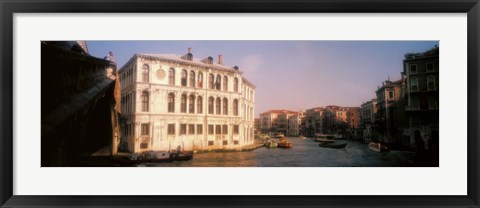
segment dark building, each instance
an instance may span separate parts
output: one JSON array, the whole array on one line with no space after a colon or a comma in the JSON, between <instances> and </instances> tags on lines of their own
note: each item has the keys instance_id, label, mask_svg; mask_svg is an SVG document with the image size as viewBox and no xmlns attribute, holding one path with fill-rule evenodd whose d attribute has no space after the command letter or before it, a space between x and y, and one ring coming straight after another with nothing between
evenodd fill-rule
<instances>
[{"instance_id":1,"label":"dark building","mask_svg":"<svg viewBox=\"0 0 480 208\"><path fill-rule=\"evenodd\" d=\"M405 109L409 118L409 130L408 134L411 142L415 147L420 156L424 153L428 157L434 157L427 160L438 163L439 135L439 49L436 45L435 47L422 53L411 53L405 55L404 63L404 73L406 74L407 92L408 101Z\"/></svg>"},{"instance_id":2,"label":"dark building","mask_svg":"<svg viewBox=\"0 0 480 208\"><path fill-rule=\"evenodd\" d=\"M119 94L116 79L116 64L107 60L93 57L89 55L84 42L74 41L63 41L55 42L49 41L41 43L41 166L90 166L94 164L85 161L92 160L92 155L103 155L107 157L116 153L118 141L118 114L114 107L119 107L115 94Z\"/></svg>"}]
</instances>

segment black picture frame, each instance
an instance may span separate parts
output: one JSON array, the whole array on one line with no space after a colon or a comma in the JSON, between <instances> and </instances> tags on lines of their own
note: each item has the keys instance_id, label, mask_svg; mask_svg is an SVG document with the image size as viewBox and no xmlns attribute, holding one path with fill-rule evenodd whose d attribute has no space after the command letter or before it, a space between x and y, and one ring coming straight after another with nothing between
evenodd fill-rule
<instances>
[{"instance_id":1,"label":"black picture frame","mask_svg":"<svg viewBox=\"0 0 480 208\"><path fill-rule=\"evenodd\" d=\"M479 117L479 58L479 21L480 5L478 0L413 0L409 1L387 0L340 0L336 1L326 0L258 0L254 1L240 0L223 1L219 0L158 0L154 1L150 0L137 1L133 0L93 0L89 1L27 0L0 0L1 18L1 41L0 108L1 122L0 133L1 137L0 150L1 157L0 166L0 203L1 207L52 207L56 206L65 207L73 206L78 207L105 207L110 206L133 207L253 207L370 207L374 206L419 207L479 207L479 137L478 121ZM13 152L12 148L13 140L13 42L13 14L18 13L86 13L94 13L192 13L212 12L217 13L315 13L319 12L340 13L467 13L468 23L468 168L468 194L464 196L306 196L35 196L13 195ZM445 180L455 180L453 177Z\"/></svg>"}]
</instances>

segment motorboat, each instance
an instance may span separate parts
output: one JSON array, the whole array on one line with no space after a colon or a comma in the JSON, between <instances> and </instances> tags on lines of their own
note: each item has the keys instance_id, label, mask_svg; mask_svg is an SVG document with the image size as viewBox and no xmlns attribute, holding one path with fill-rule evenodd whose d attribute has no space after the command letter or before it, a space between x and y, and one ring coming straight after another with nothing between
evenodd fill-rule
<instances>
[{"instance_id":1,"label":"motorboat","mask_svg":"<svg viewBox=\"0 0 480 208\"><path fill-rule=\"evenodd\" d=\"M387 146L378 142L371 142L368 144L368 148L373 151L381 153L382 152L388 152L389 150Z\"/></svg>"}]
</instances>

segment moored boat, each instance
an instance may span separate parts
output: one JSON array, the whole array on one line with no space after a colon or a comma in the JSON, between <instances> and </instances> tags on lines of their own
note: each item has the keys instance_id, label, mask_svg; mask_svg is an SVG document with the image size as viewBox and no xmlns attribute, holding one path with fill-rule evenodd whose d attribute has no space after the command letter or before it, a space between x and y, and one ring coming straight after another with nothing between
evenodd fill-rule
<instances>
[{"instance_id":1,"label":"moored boat","mask_svg":"<svg viewBox=\"0 0 480 208\"><path fill-rule=\"evenodd\" d=\"M388 147L380 143L374 142L370 142L368 146L369 149L376 152L387 152L389 151Z\"/></svg>"},{"instance_id":2,"label":"moored boat","mask_svg":"<svg viewBox=\"0 0 480 208\"><path fill-rule=\"evenodd\" d=\"M274 138L283 138L284 136L284 134L279 133L275 133L274 136Z\"/></svg>"},{"instance_id":3,"label":"moored boat","mask_svg":"<svg viewBox=\"0 0 480 208\"><path fill-rule=\"evenodd\" d=\"M278 147L283 148L292 148L293 144L291 143L286 139L284 138L282 138L279 140Z\"/></svg>"},{"instance_id":4,"label":"moored boat","mask_svg":"<svg viewBox=\"0 0 480 208\"><path fill-rule=\"evenodd\" d=\"M333 148L345 148L347 144L346 142L340 143L328 143L324 142L319 144L320 147Z\"/></svg>"},{"instance_id":5,"label":"moored boat","mask_svg":"<svg viewBox=\"0 0 480 208\"><path fill-rule=\"evenodd\" d=\"M265 147L270 148L275 148L279 145L275 142L270 140L271 141L267 141L265 144Z\"/></svg>"}]
</instances>

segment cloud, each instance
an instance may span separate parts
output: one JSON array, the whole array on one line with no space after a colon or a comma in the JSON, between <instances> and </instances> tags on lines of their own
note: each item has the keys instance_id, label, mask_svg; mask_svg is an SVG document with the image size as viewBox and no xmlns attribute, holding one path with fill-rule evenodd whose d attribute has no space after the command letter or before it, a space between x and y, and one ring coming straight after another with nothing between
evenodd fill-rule
<instances>
[{"instance_id":1,"label":"cloud","mask_svg":"<svg viewBox=\"0 0 480 208\"><path fill-rule=\"evenodd\" d=\"M243 64L241 65L240 66L240 70L246 72L254 72L261 68L261 67L264 62L262 56L258 55L247 55L243 60L241 63Z\"/></svg>"}]
</instances>

